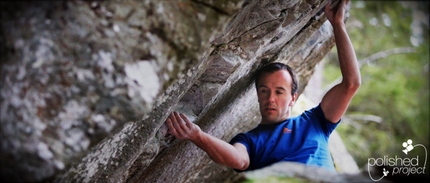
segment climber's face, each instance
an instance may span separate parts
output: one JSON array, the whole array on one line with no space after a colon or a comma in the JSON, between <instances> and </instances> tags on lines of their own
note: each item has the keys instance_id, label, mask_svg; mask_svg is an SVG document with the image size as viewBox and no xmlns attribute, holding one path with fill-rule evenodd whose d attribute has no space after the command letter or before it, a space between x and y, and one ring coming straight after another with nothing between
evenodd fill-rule
<instances>
[{"instance_id":1,"label":"climber's face","mask_svg":"<svg viewBox=\"0 0 430 183\"><path fill-rule=\"evenodd\" d=\"M262 117L261 123L264 124L280 122L286 120L290 115L290 110L294 103L297 97L297 94L292 95L291 93L292 79L288 71L284 70L279 70L272 73L268 72L262 73L258 81L257 90L258 99L260 110Z\"/></svg>"}]
</instances>

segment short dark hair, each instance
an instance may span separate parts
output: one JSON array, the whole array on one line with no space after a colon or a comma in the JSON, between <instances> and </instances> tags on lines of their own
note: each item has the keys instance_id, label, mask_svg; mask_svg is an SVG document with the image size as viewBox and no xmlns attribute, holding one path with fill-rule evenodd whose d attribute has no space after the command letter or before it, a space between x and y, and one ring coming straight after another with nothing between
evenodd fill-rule
<instances>
[{"instance_id":1,"label":"short dark hair","mask_svg":"<svg viewBox=\"0 0 430 183\"><path fill-rule=\"evenodd\" d=\"M299 84L298 79L296 74L291 67L285 64L277 62L273 62L265 65L260 68L255 72L254 77L255 86L258 90L258 85L259 79L263 73L272 73L279 70L284 70L288 71L292 79L291 94L293 95L297 93L298 91L298 86Z\"/></svg>"}]
</instances>

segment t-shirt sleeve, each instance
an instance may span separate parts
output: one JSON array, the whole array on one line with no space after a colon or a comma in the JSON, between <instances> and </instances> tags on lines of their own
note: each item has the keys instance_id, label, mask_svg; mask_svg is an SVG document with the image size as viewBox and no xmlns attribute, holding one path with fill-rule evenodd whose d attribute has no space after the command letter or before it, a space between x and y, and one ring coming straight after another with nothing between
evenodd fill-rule
<instances>
[{"instance_id":1,"label":"t-shirt sleeve","mask_svg":"<svg viewBox=\"0 0 430 183\"><path fill-rule=\"evenodd\" d=\"M321 107L321 104L320 104L312 110L317 116L319 120L318 120L320 123L323 130L325 134L325 135L330 136L330 135L341 121L341 118L337 123L333 123L329 121L326 119L323 111Z\"/></svg>"},{"instance_id":2,"label":"t-shirt sleeve","mask_svg":"<svg viewBox=\"0 0 430 183\"><path fill-rule=\"evenodd\" d=\"M250 152L250 146L249 148L250 141L248 137L243 133L240 133L238 134L234 137L233 137L229 143L232 145L235 143L239 143L243 144L247 149L249 155Z\"/></svg>"}]
</instances>

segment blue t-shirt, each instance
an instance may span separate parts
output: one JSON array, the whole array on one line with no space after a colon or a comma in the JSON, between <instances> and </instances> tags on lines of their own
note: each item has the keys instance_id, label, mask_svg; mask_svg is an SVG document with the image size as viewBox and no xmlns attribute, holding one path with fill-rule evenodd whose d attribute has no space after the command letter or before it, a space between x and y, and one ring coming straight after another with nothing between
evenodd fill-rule
<instances>
[{"instance_id":1,"label":"blue t-shirt","mask_svg":"<svg viewBox=\"0 0 430 183\"><path fill-rule=\"evenodd\" d=\"M302 163L315 166L323 167L335 171L328 145L328 140L331 133L339 123L334 124L326 120L320 105L304 112L300 115L296 117L290 118L282 122L271 124L260 124L249 132L237 134L229 143L232 144L238 142L246 146L250 160L250 164L246 171L258 169L280 161L290 161Z\"/></svg>"}]
</instances>

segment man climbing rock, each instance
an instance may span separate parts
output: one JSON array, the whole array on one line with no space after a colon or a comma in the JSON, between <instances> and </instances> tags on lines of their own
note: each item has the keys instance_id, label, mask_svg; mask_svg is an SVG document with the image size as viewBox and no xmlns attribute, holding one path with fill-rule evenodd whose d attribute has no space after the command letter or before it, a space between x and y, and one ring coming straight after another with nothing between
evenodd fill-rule
<instances>
[{"instance_id":1,"label":"man climbing rock","mask_svg":"<svg viewBox=\"0 0 430 183\"><path fill-rule=\"evenodd\" d=\"M328 147L328 140L331 133L339 123L353 97L361 84L360 74L355 53L344 23L344 16L349 0L343 0L336 6L331 8L329 3L324 10L326 16L333 28L340 68L343 80L327 92L320 103L313 108L295 117L291 117L291 109L297 99L298 81L294 72L289 66L281 63L270 63L257 70L254 76L260 111L262 119L259 125L250 131L236 135L229 143L205 133L196 125L190 122L186 116L177 112L173 112L166 121L170 133L179 139L189 140L207 153L213 161L222 165L228 166L238 171L252 170L264 167L280 161L291 161L303 163L310 166L317 166L335 171Z\"/></svg>"}]
</instances>

